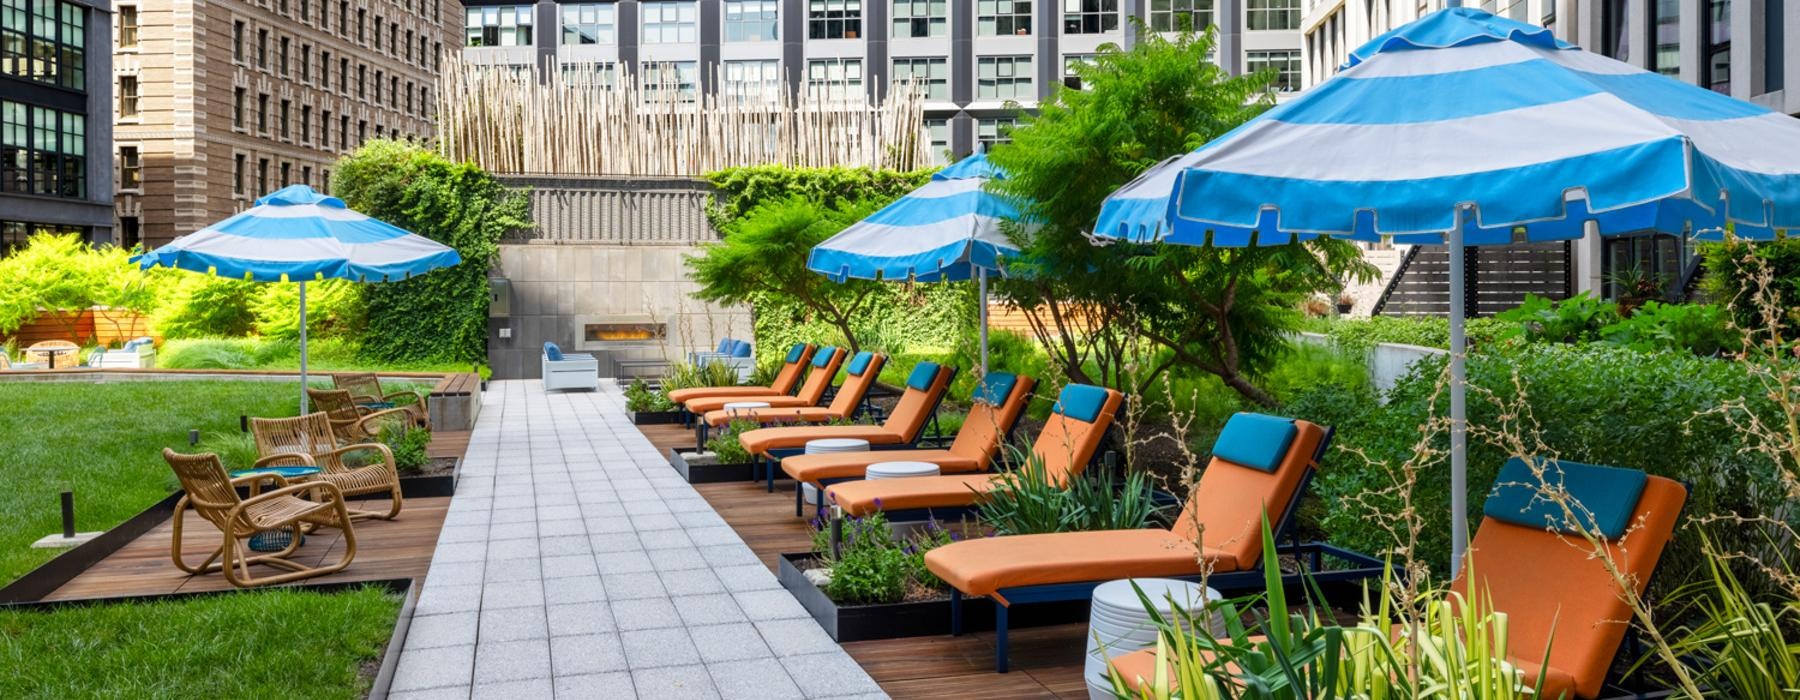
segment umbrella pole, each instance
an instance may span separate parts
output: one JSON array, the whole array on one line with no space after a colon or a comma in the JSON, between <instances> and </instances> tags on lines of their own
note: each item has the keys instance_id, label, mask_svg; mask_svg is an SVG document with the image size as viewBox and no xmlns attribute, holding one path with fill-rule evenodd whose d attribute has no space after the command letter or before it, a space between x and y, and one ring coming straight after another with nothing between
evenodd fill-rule
<instances>
[{"instance_id":1,"label":"umbrella pole","mask_svg":"<svg viewBox=\"0 0 1800 700\"><path fill-rule=\"evenodd\" d=\"M1451 577L1459 576L1468 537L1467 504L1466 340L1465 335L1465 252L1464 233L1459 221L1449 233L1449 303L1450 401L1452 548Z\"/></svg>"},{"instance_id":2,"label":"umbrella pole","mask_svg":"<svg viewBox=\"0 0 1800 700\"><path fill-rule=\"evenodd\" d=\"M299 338L300 414L304 415L308 412L307 381L307 349L306 282L301 280L298 284L299 308Z\"/></svg>"},{"instance_id":3,"label":"umbrella pole","mask_svg":"<svg viewBox=\"0 0 1800 700\"><path fill-rule=\"evenodd\" d=\"M978 313L980 324L979 332L980 344L980 365L982 377L985 378L989 372L989 360L988 341L989 337L988 318L988 295L987 272L985 268L979 268L978 273L979 305Z\"/></svg>"}]
</instances>

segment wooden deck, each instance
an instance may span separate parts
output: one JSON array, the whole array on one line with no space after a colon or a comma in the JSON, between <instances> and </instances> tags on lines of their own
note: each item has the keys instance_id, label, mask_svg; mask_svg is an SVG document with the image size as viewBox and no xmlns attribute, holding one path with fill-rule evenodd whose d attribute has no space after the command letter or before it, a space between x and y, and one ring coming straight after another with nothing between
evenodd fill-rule
<instances>
[{"instance_id":1,"label":"wooden deck","mask_svg":"<svg viewBox=\"0 0 1800 700\"><path fill-rule=\"evenodd\" d=\"M172 521L167 521L83 572L51 594L46 600L61 600L227 590L232 586L219 574L191 576L176 568L170 559ZM365 520L355 523L358 551L351 565L338 573L308 580L307 584L349 582L425 576L429 566L450 498L408 499L400 516L395 521ZM219 531L190 512L184 525L183 546L186 561L198 563L220 544ZM294 558L312 566L336 560L342 550L341 532L328 529L310 535ZM252 575L265 575L278 570L253 566ZM366 507L386 507L384 500L370 502Z\"/></svg>"},{"instance_id":2,"label":"wooden deck","mask_svg":"<svg viewBox=\"0 0 1800 700\"><path fill-rule=\"evenodd\" d=\"M1014 630L1010 635L1012 671L1006 675L993 672L994 641L991 633L976 633L960 637L938 636L847 643L843 646L893 698L981 697L987 700L1019 698L1087 698L1087 690L1082 677L1086 624L1070 624ZM697 489L773 571L778 553L804 551L811 546L806 520L793 516L792 481L777 481L775 494L768 494L761 484L733 482L695 485ZM659 449L693 446L693 432L678 425L638 426Z\"/></svg>"}]
</instances>

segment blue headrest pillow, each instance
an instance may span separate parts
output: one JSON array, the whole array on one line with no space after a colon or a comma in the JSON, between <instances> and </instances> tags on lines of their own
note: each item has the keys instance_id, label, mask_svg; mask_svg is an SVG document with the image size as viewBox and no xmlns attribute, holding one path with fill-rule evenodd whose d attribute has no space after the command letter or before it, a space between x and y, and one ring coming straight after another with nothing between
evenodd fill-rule
<instances>
[{"instance_id":1,"label":"blue headrest pillow","mask_svg":"<svg viewBox=\"0 0 1800 700\"><path fill-rule=\"evenodd\" d=\"M991 372L983 378L981 385L976 388L971 400L984 402L994 406L999 406L1004 404L1018 382L1017 375L1007 372Z\"/></svg>"},{"instance_id":2,"label":"blue headrest pillow","mask_svg":"<svg viewBox=\"0 0 1800 700\"><path fill-rule=\"evenodd\" d=\"M1238 465L1271 473L1277 470L1286 457L1298 433L1297 425L1290 419L1252 413L1237 413L1229 419L1217 439L1212 451L1214 457Z\"/></svg>"},{"instance_id":3,"label":"blue headrest pillow","mask_svg":"<svg viewBox=\"0 0 1800 700\"><path fill-rule=\"evenodd\" d=\"M560 361L564 359L563 353L556 343L547 341L543 345L543 351L546 357L552 361Z\"/></svg>"},{"instance_id":4,"label":"blue headrest pillow","mask_svg":"<svg viewBox=\"0 0 1800 700\"><path fill-rule=\"evenodd\" d=\"M873 353L869 351L861 351L854 356L848 365L847 371L849 375L856 376L861 376L867 369L871 362L873 357Z\"/></svg>"},{"instance_id":5,"label":"blue headrest pillow","mask_svg":"<svg viewBox=\"0 0 1800 700\"><path fill-rule=\"evenodd\" d=\"M1087 423L1095 423L1108 398L1107 389L1090 385L1070 384L1063 388L1056 403L1052 408L1052 412Z\"/></svg>"},{"instance_id":6,"label":"blue headrest pillow","mask_svg":"<svg viewBox=\"0 0 1800 700\"><path fill-rule=\"evenodd\" d=\"M1544 466L1542 480L1532 473L1531 465L1515 456L1502 467L1483 509L1484 515L1503 522L1540 529L1550 528L1565 534L1577 534L1580 528L1565 520L1562 507L1544 497L1543 484L1559 484L1581 508L1574 508L1576 517L1589 519L1591 528L1610 540L1618 540L1628 531L1648 478L1644 471L1538 458Z\"/></svg>"},{"instance_id":7,"label":"blue headrest pillow","mask_svg":"<svg viewBox=\"0 0 1800 700\"><path fill-rule=\"evenodd\" d=\"M824 368L828 366L840 348L832 347L820 348L815 354L812 363L815 368Z\"/></svg>"},{"instance_id":8,"label":"blue headrest pillow","mask_svg":"<svg viewBox=\"0 0 1800 700\"><path fill-rule=\"evenodd\" d=\"M720 354L728 353L732 346L733 339L727 337L721 339L717 348L716 352Z\"/></svg>"},{"instance_id":9,"label":"blue headrest pillow","mask_svg":"<svg viewBox=\"0 0 1800 700\"><path fill-rule=\"evenodd\" d=\"M930 362L919 362L909 376L906 383L908 388L921 391L926 391L930 389L940 370L939 364Z\"/></svg>"},{"instance_id":10,"label":"blue headrest pillow","mask_svg":"<svg viewBox=\"0 0 1800 700\"><path fill-rule=\"evenodd\" d=\"M805 351L805 343L795 343L790 349L784 361L786 363L796 363L800 361Z\"/></svg>"},{"instance_id":11,"label":"blue headrest pillow","mask_svg":"<svg viewBox=\"0 0 1800 700\"><path fill-rule=\"evenodd\" d=\"M733 340L729 352L730 356L735 358L750 357L752 353L752 346L750 342L742 340Z\"/></svg>"}]
</instances>

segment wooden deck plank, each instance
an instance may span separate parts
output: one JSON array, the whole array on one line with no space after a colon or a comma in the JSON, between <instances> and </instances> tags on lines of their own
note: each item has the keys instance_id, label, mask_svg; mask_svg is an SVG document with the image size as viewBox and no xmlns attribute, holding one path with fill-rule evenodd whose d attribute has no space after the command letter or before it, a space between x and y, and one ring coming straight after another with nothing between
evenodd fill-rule
<instances>
[{"instance_id":1,"label":"wooden deck plank","mask_svg":"<svg viewBox=\"0 0 1800 700\"><path fill-rule=\"evenodd\" d=\"M1011 635L1011 673L998 674L993 671L994 638L991 633L968 634L961 637L937 636L846 643L842 647L894 698L981 697L985 700L1044 698L1087 698L1083 676L1086 624L1069 624L1014 630ZM778 479L774 494L767 493L762 484L731 482L694 485L697 490L772 570L779 553L805 551L812 545L806 518L793 517L792 481ZM648 425L637 427L660 450L693 446L693 432L678 425Z\"/></svg>"}]
</instances>

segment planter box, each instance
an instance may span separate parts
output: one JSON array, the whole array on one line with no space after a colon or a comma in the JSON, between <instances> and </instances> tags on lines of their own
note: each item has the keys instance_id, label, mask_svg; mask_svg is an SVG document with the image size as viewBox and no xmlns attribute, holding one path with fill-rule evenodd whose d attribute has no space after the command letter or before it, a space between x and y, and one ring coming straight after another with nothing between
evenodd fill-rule
<instances>
[{"instance_id":1,"label":"planter box","mask_svg":"<svg viewBox=\"0 0 1800 700\"><path fill-rule=\"evenodd\" d=\"M782 553L779 558L778 579L835 641L844 642L950 634L951 616L949 599L886 604L839 605L804 577L801 566L812 559L812 553ZM1087 621L1089 601L1073 601L1024 605L1011 612L1009 625L1012 629ZM993 630L993 602L986 598L964 598L963 603L964 633Z\"/></svg>"},{"instance_id":2,"label":"planter box","mask_svg":"<svg viewBox=\"0 0 1800 700\"><path fill-rule=\"evenodd\" d=\"M668 455L669 462L690 484L738 481L752 481L753 464L748 462L722 464L712 463L710 454L687 448L670 448ZM702 454L708 455L703 459L697 459Z\"/></svg>"},{"instance_id":3,"label":"planter box","mask_svg":"<svg viewBox=\"0 0 1800 700\"><path fill-rule=\"evenodd\" d=\"M675 410L668 411L628 412L634 425L656 425L675 424L680 422L680 412Z\"/></svg>"},{"instance_id":4,"label":"planter box","mask_svg":"<svg viewBox=\"0 0 1800 700\"><path fill-rule=\"evenodd\" d=\"M457 457L455 466L451 473L426 476L401 476L400 481L403 498L423 498L450 497L454 495L463 459Z\"/></svg>"}]
</instances>

